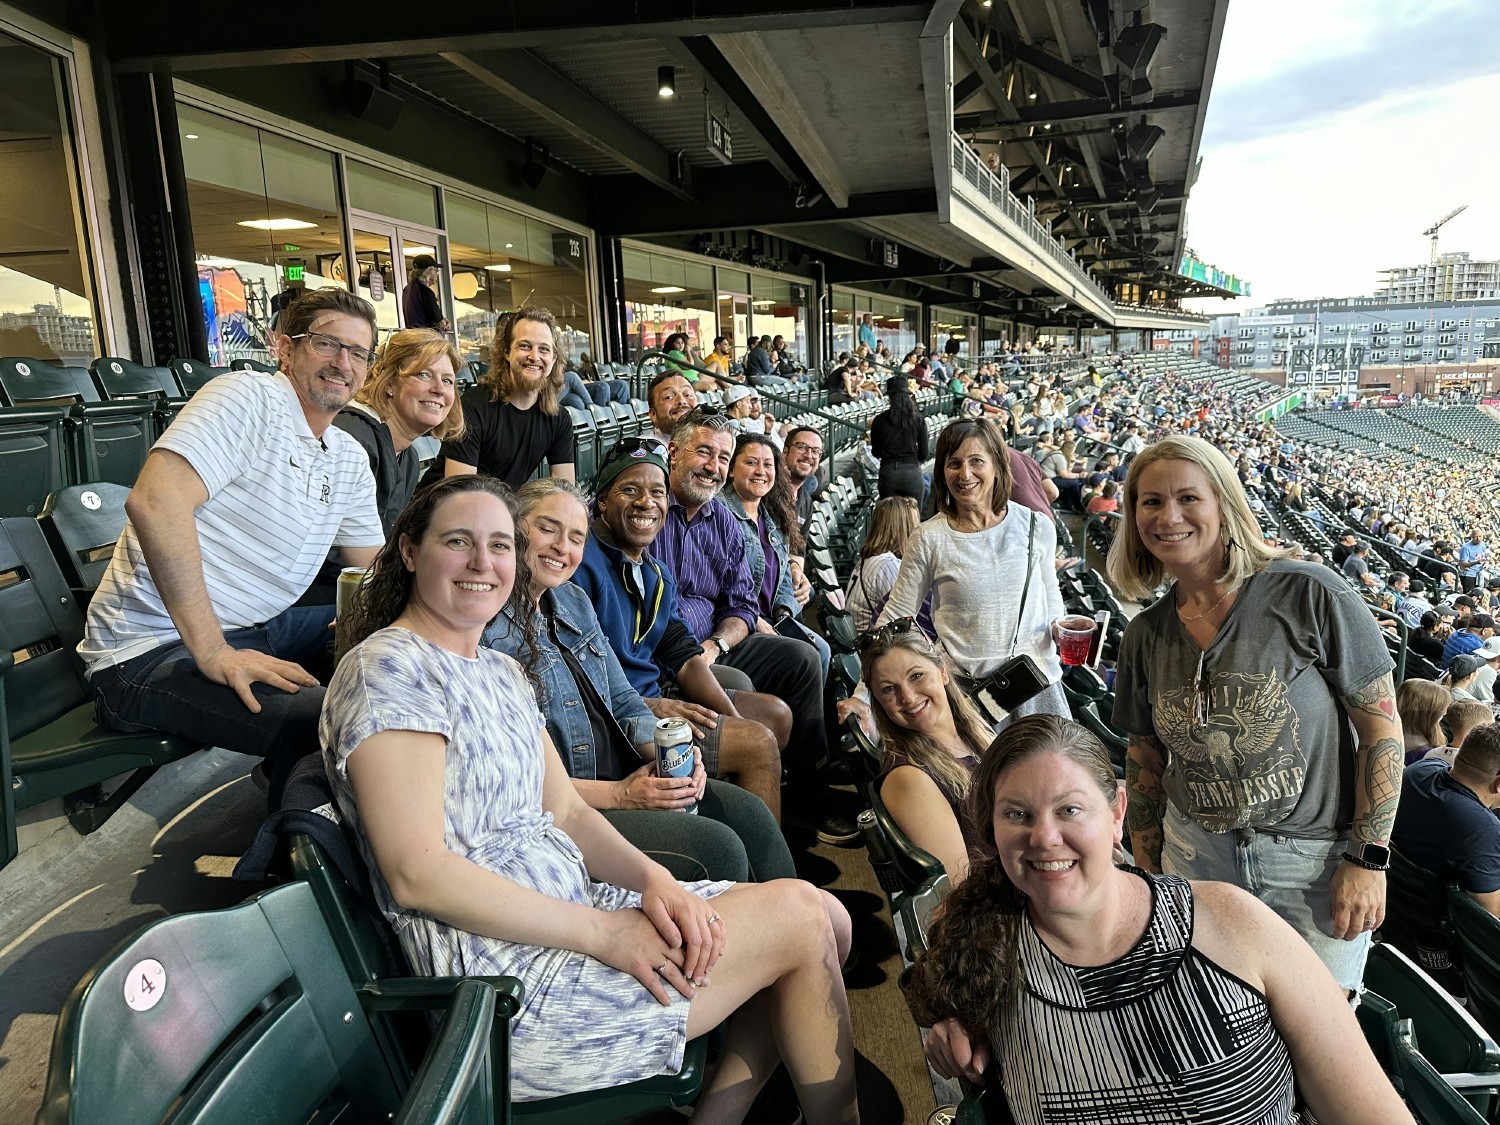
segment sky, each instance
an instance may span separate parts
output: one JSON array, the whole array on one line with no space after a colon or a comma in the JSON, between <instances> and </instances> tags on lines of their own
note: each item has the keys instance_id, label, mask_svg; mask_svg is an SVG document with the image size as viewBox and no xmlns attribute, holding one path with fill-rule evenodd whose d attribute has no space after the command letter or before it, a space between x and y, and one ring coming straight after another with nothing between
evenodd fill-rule
<instances>
[{"instance_id":1,"label":"sky","mask_svg":"<svg viewBox=\"0 0 1500 1125\"><path fill-rule=\"evenodd\" d=\"M1380 269L1427 262L1430 242L1421 232L1462 203L1469 208L1441 229L1439 251L1468 251L1474 258L1500 259L1500 1L1486 0L1231 0L1200 146L1202 170L1188 203L1188 243L1203 260L1251 282L1250 300L1205 299L1188 304L1208 313L1240 311L1279 298L1339 297L1372 294Z\"/></svg>"}]
</instances>

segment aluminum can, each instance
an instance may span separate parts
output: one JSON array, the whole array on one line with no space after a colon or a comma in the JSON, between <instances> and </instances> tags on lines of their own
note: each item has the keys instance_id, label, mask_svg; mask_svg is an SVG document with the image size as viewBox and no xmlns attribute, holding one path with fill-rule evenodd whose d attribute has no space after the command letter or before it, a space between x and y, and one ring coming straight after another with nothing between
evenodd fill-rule
<instances>
[{"instance_id":1,"label":"aluminum can","mask_svg":"<svg viewBox=\"0 0 1500 1125\"><path fill-rule=\"evenodd\" d=\"M692 728L685 720L674 718L660 719L655 725L654 738L657 754L657 777L691 777L694 767L694 749ZM695 802L684 810L692 815L699 811Z\"/></svg>"},{"instance_id":2,"label":"aluminum can","mask_svg":"<svg viewBox=\"0 0 1500 1125\"><path fill-rule=\"evenodd\" d=\"M335 589L335 662L340 661L349 648L348 625L351 612L363 595L363 587L369 573L367 568L347 567L340 570Z\"/></svg>"}]
</instances>

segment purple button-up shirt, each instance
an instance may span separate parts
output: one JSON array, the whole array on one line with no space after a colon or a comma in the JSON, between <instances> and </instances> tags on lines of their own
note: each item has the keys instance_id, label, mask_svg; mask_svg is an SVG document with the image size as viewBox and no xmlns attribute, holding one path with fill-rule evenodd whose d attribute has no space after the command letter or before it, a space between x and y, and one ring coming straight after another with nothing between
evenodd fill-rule
<instances>
[{"instance_id":1,"label":"purple button-up shirt","mask_svg":"<svg viewBox=\"0 0 1500 1125\"><path fill-rule=\"evenodd\" d=\"M745 552L744 537L735 517L717 497L701 508L689 524L684 507L671 494L663 529L650 548L653 556L671 571L677 585L679 613L698 639L706 641L719 621L738 616L753 634L757 617L757 593Z\"/></svg>"}]
</instances>

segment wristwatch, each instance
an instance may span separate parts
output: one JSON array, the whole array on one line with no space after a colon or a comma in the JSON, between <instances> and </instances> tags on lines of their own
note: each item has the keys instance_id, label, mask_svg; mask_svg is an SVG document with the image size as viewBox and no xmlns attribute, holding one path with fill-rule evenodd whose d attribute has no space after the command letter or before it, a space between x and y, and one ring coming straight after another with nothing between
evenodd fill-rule
<instances>
[{"instance_id":1,"label":"wristwatch","mask_svg":"<svg viewBox=\"0 0 1500 1125\"><path fill-rule=\"evenodd\" d=\"M1343 853L1343 859L1368 870L1384 872L1389 870L1391 865L1391 852L1387 846L1369 843L1356 845Z\"/></svg>"},{"instance_id":2,"label":"wristwatch","mask_svg":"<svg viewBox=\"0 0 1500 1125\"><path fill-rule=\"evenodd\" d=\"M718 647L721 656L727 655L730 650L730 645L721 637L714 636L709 639Z\"/></svg>"}]
</instances>

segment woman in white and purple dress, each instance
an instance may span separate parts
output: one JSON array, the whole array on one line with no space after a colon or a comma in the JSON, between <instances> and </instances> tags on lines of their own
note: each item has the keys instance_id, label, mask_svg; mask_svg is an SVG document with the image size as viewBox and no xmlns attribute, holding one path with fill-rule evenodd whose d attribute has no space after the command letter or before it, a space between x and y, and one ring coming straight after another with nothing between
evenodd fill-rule
<instances>
[{"instance_id":1,"label":"woman in white and purple dress","mask_svg":"<svg viewBox=\"0 0 1500 1125\"><path fill-rule=\"evenodd\" d=\"M786 1062L808 1122L856 1123L852 1037L839 966L849 943L849 917L831 896L795 879L761 884L677 883L580 800L548 738L521 665L478 642L518 581L529 589L509 489L491 478L461 475L422 490L399 519L376 565L351 629L364 640L341 663L327 694L321 725L324 758L342 813L356 830L382 908L416 971L435 974L509 974L524 981L525 999L512 1031L512 1097L529 1100L621 1084L680 1068L686 1041L730 1020L725 1051L702 1089L695 1120L739 1122L776 1064Z\"/></svg>"}]
</instances>

